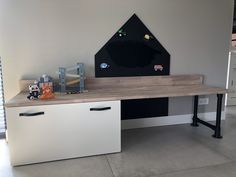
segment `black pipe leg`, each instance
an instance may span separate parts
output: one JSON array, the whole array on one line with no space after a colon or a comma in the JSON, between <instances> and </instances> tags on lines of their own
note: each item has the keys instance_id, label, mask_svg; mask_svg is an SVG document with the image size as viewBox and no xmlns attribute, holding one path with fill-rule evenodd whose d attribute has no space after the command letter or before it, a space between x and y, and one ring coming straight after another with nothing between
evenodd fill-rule
<instances>
[{"instance_id":1,"label":"black pipe leg","mask_svg":"<svg viewBox=\"0 0 236 177\"><path fill-rule=\"evenodd\" d=\"M197 122L198 116L197 117L198 111L198 96L194 96L194 110L193 119L192 117L193 122L192 122L191 126L198 127L198 120Z\"/></svg>"},{"instance_id":2,"label":"black pipe leg","mask_svg":"<svg viewBox=\"0 0 236 177\"><path fill-rule=\"evenodd\" d=\"M222 102L223 94L217 94L217 104L216 119L216 123L215 132L213 136L213 137L218 138L222 138L221 133L221 116L222 106Z\"/></svg>"}]
</instances>

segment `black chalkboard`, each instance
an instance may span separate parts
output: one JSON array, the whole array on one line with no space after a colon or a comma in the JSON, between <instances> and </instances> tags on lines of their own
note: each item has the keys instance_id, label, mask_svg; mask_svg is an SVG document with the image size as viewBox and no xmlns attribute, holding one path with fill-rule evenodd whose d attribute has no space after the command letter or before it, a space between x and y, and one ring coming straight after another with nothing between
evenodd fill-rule
<instances>
[{"instance_id":1,"label":"black chalkboard","mask_svg":"<svg viewBox=\"0 0 236 177\"><path fill-rule=\"evenodd\" d=\"M134 14L112 37L95 55L95 77L115 77L138 76L148 76L169 75L170 71L170 55L164 47L160 43L156 38L148 29L138 17ZM155 117L168 115L168 98L152 98L149 99L121 100L121 117L124 121L124 119L133 119Z\"/></svg>"},{"instance_id":2,"label":"black chalkboard","mask_svg":"<svg viewBox=\"0 0 236 177\"><path fill-rule=\"evenodd\" d=\"M148 29L138 17L134 14L112 37L95 55L95 77L109 77L132 76L139 76L162 75L169 75L170 65L170 55L164 47L160 43L156 38Z\"/></svg>"}]
</instances>

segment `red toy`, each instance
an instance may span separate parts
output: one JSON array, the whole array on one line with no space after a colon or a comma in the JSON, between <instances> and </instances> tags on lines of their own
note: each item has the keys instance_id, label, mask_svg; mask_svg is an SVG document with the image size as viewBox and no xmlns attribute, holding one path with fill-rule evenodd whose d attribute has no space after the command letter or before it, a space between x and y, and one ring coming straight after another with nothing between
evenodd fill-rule
<instances>
[{"instance_id":1,"label":"red toy","mask_svg":"<svg viewBox=\"0 0 236 177\"><path fill-rule=\"evenodd\" d=\"M51 85L48 83L43 83L42 86L42 96L41 94L40 99L51 99L55 97L54 93L53 95L53 90L52 85Z\"/></svg>"}]
</instances>

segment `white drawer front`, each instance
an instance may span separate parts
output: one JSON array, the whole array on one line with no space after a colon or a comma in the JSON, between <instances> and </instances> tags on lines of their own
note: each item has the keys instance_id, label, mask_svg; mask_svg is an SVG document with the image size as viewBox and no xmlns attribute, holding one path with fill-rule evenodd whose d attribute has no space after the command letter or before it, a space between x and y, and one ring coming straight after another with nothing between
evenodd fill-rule
<instances>
[{"instance_id":1,"label":"white drawer front","mask_svg":"<svg viewBox=\"0 0 236 177\"><path fill-rule=\"evenodd\" d=\"M62 159L86 156L109 153L121 151L120 136L121 129L120 126L120 101L109 101L107 102L94 102L90 103L68 104L59 105L39 106L26 107L8 108L6 109L8 130L8 138L12 165L17 165L41 162Z\"/></svg>"}]
</instances>

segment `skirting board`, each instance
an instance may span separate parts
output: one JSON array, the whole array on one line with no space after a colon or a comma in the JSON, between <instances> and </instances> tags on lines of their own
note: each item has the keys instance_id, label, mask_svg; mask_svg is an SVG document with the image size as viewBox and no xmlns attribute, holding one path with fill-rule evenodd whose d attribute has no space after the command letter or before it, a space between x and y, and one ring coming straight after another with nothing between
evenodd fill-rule
<instances>
[{"instance_id":1,"label":"skirting board","mask_svg":"<svg viewBox=\"0 0 236 177\"><path fill-rule=\"evenodd\" d=\"M171 125L184 124L191 123L192 121L193 114L187 114L183 115L179 115L169 116L158 117L148 118L138 119L122 120L122 129L128 129L141 128L159 126ZM209 112L205 113L199 113L198 116L201 119L205 121L215 121L216 117L216 112ZM225 120L225 111L222 111L221 116L222 120Z\"/></svg>"}]
</instances>

